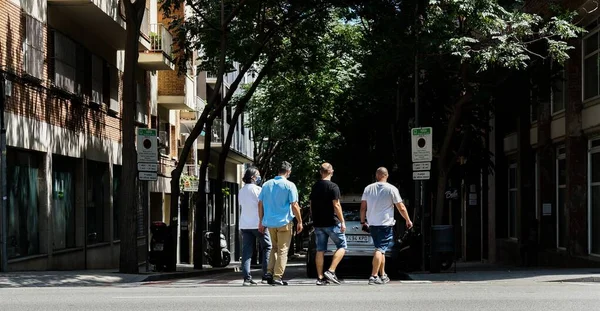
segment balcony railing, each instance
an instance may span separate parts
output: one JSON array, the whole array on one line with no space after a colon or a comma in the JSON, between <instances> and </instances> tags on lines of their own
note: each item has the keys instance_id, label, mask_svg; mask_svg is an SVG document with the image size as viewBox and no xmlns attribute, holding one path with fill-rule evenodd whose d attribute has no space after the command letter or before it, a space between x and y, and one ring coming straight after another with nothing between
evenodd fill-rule
<instances>
[{"instance_id":1,"label":"balcony railing","mask_svg":"<svg viewBox=\"0 0 600 311\"><path fill-rule=\"evenodd\" d=\"M150 35L149 33L150 41L151 51L159 52L163 52L166 56L172 60L172 45L173 41L171 33L168 30L163 24L150 24Z\"/></svg>"}]
</instances>

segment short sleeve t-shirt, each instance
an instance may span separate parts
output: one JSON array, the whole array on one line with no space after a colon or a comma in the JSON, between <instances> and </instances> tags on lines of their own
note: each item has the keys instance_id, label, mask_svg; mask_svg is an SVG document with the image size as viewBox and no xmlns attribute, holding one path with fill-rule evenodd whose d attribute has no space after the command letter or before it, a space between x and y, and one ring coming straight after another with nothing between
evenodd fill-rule
<instances>
[{"instance_id":1,"label":"short sleeve t-shirt","mask_svg":"<svg viewBox=\"0 0 600 311\"><path fill-rule=\"evenodd\" d=\"M293 220L294 216L291 208L291 204L298 201L298 194L297 189L294 183L281 176L278 176L266 182L263 186L258 199L263 202L264 215L263 216L263 226L270 228L277 228L286 225Z\"/></svg>"},{"instance_id":2,"label":"short sleeve t-shirt","mask_svg":"<svg viewBox=\"0 0 600 311\"><path fill-rule=\"evenodd\" d=\"M394 204L402 202L402 199L397 188L394 186L386 182L377 182L370 185L365 188L362 197L362 201L366 201L367 205L367 211L366 215L368 224L374 226L392 226L395 224L394 213Z\"/></svg>"},{"instance_id":3,"label":"short sleeve t-shirt","mask_svg":"<svg viewBox=\"0 0 600 311\"><path fill-rule=\"evenodd\" d=\"M340 196L340 191L338 185L328 180L320 180L313 185L310 196L312 220L315 227L329 227L337 225L340 222L335 213L333 202L335 200L339 200Z\"/></svg>"},{"instance_id":4,"label":"short sleeve t-shirt","mask_svg":"<svg viewBox=\"0 0 600 311\"><path fill-rule=\"evenodd\" d=\"M258 209L259 195L261 191L261 187L254 184L246 184L239 192L239 202L241 206L240 225L240 229L258 229L259 220Z\"/></svg>"}]
</instances>

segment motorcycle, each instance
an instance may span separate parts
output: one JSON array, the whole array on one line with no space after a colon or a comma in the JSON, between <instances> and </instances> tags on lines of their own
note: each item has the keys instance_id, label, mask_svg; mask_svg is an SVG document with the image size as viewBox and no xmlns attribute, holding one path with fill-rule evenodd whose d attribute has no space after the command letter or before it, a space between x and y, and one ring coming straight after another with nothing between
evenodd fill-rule
<instances>
[{"instance_id":1,"label":"motorcycle","mask_svg":"<svg viewBox=\"0 0 600 311\"><path fill-rule=\"evenodd\" d=\"M221 252L221 258L220 262L214 262L213 257L213 251L215 248L213 238L213 232L207 231L204 234L204 239L207 246L206 250L204 253L205 258L207 258L207 262L213 267L224 267L230 264L231 258L231 254L227 247L227 242L225 236L222 234L220 234L220 241L219 245Z\"/></svg>"}]
</instances>

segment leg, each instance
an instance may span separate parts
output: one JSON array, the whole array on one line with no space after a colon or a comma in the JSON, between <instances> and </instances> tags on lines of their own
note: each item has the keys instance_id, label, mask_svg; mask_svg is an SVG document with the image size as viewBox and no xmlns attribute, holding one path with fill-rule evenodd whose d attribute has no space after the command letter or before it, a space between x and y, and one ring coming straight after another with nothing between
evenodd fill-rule
<instances>
[{"instance_id":1,"label":"leg","mask_svg":"<svg viewBox=\"0 0 600 311\"><path fill-rule=\"evenodd\" d=\"M272 239L276 240L277 250L273 250L272 253L277 253L277 256L273 275L275 280L281 280L285 271L285 268L287 264L287 257L292 235L292 230L293 222L288 223L288 224L278 228L276 233L277 237Z\"/></svg>"},{"instance_id":2,"label":"leg","mask_svg":"<svg viewBox=\"0 0 600 311\"><path fill-rule=\"evenodd\" d=\"M324 254L327 249L327 242L329 237L325 230L326 228L317 227L315 229L316 247L316 251L315 262L317 273L318 279L323 279L324 275L323 276Z\"/></svg>"},{"instance_id":3,"label":"leg","mask_svg":"<svg viewBox=\"0 0 600 311\"><path fill-rule=\"evenodd\" d=\"M378 250L377 249L374 253L372 264L372 271L371 275L373 276L377 276L381 266L381 264L383 261L383 254Z\"/></svg>"},{"instance_id":4,"label":"leg","mask_svg":"<svg viewBox=\"0 0 600 311\"><path fill-rule=\"evenodd\" d=\"M255 237L251 230L242 229L242 270L245 281L251 279L250 268L250 262L252 254L254 248L253 246L255 243Z\"/></svg>"},{"instance_id":5,"label":"leg","mask_svg":"<svg viewBox=\"0 0 600 311\"><path fill-rule=\"evenodd\" d=\"M336 245L337 249L333 256L331 265L330 266L329 271L334 272L344 256L346 251L347 245L345 234L341 232L341 225L337 225L332 227L330 233L329 231L329 236Z\"/></svg>"},{"instance_id":6,"label":"leg","mask_svg":"<svg viewBox=\"0 0 600 311\"><path fill-rule=\"evenodd\" d=\"M263 278L268 273L268 269L269 259L271 251L272 246L271 244L270 235L268 230L263 234L256 230L255 233L259 242L263 260L262 261L262 268Z\"/></svg>"},{"instance_id":7,"label":"leg","mask_svg":"<svg viewBox=\"0 0 600 311\"><path fill-rule=\"evenodd\" d=\"M384 276L386 274L385 271L385 263L386 259L384 254L383 253L381 263L379 269L379 274L380 276Z\"/></svg>"},{"instance_id":8,"label":"leg","mask_svg":"<svg viewBox=\"0 0 600 311\"><path fill-rule=\"evenodd\" d=\"M318 251L316 252L315 261L318 278L319 279L323 279L324 275L323 275L324 255L324 251Z\"/></svg>"},{"instance_id":9,"label":"leg","mask_svg":"<svg viewBox=\"0 0 600 311\"><path fill-rule=\"evenodd\" d=\"M274 275L275 267L278 257L278 244L279 244L277 232L278 232L278 228L270 228L268 229L271 240L272 247L271 250L268 263L267 273Z\"/></svg>"}]
</instances>

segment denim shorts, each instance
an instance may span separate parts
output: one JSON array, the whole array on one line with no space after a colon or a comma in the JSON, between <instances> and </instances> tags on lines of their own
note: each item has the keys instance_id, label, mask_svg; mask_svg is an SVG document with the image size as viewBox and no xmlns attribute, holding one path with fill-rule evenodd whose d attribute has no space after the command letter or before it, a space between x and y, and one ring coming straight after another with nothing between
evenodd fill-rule
<instances>
[{"instance_id":1,"label":"denim shorts","mask_svg":"<svg viewBox=\"0 0 600 311\"><path fill-rule=\"evenodd\" d=\"M321 252L327 251L327 244L329 237L333 241L338 249L342 248L347 249L347 244L345 234L341 232L341 225L339 224L334 226L328 227L315 227L316 243L316 251Z\"/></svg>"},{"instance_id":2,"label":"denim shorts","mask_svg":"<svg viewBox=\"0 0 600 311\"><path fill-rule=\"evenodd\" d=\"M371 236L373 240L374 245L377 251L381 252L383 254L394 245L393 238L393 226L369 226Z\"/></svg>"}]
</instances>

